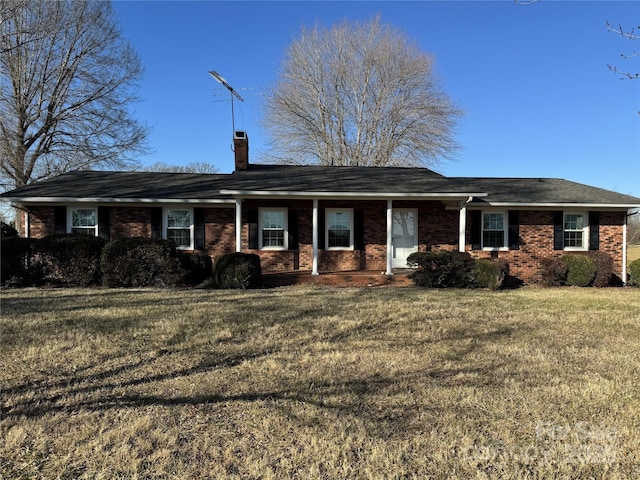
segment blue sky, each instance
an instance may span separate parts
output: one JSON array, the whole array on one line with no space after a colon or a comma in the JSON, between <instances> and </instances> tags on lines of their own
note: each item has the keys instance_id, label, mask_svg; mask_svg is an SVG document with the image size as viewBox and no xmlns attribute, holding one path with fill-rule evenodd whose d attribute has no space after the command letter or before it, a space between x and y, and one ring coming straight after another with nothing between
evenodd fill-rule
<instances>
[{"instance_id":1,"label":"blue sky","mask_svg":"<svg viewBox=\"0 0 640 480\"><path fill-rule=\"evenodd\" d=\"M331 25L342 20L368 20L380 13L381 20L403 31L423 49L435 56L436 71L446 92L464 112L455 138L462 148L453 161L442 161L434 169L448 176L559 177L640 197L640 80L624 80L607 69L607 63L635 72L640 71L640 56L630 60L621 59L620 53L640 52L640 41L630 41L606 30L606 21L629 29L640 24L640 2L588 2L543 0L531 5L517 5L513 1L331 2L259 1L214 2L114 1L123 33L137 50L146 69L139 93L142 101L135 106L135 116L153 128L149 143L154 152L142 159L145 166L158 161L173 164L213 162L222 174L233 170L230 93L206 73L216 69L246 99L244 103L235 100L235 127L248 132L251 160L257 160L266 143L260 123L263 90L274 81L285 50L303 26Z\"/></svg>"}]
</instances>

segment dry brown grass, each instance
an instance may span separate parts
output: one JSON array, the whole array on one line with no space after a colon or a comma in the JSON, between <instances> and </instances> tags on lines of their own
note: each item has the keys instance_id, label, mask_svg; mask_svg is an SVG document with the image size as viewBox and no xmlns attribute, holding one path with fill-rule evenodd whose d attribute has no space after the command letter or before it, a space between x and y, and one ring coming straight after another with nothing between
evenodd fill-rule
<instances>
[{"instance_id":1,"label":"dry brown grass","mask_svg":"<svg viewBox=\"0 0 640 480\"><path fill-rule=\"evenodd\" d=\"M215 291L85 290L3 290L2 295L2 418L0 422L0 478L636 478L640 473L640 354L640 289L523 289L515 291L427 291L416 289L308 289L245 292Z\"/></svg>"},{"instance_id":2,"label":"dry brown grass","mask_svg":"<svg viewBox=\"0 0 640 480\"><path fill-rule=\"evenodd\" d=\"M640 259L640 245L628 245L627 254L627 265L634 261L638 259Z\"/></svg>"}]
</instances>

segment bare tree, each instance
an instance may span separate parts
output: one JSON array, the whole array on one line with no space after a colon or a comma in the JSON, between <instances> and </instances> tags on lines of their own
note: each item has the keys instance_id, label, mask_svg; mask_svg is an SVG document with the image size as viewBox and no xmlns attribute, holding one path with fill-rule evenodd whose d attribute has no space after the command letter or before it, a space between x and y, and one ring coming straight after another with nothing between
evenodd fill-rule
<instances>
[{"instance_id":1,"label":"bare tree","mask_svg":"<svg viewBox=\"0 0 640 480\"><path fill-rule=\"evenodd\" d=\"M150 172L159 172L182 173L193 173L210 174L217 173L218 169L215 165L205 162L193 162L183 165L174 165L163 162L156 162L150 166L144 168L143 171Z\"/></svg>"},{"instance_id":2,"label":"bare tree","mask_svg":"<svg viewBox=\"0 0 640 480\"><path fill-rule=\"evenodd\" d=\"M608 31L615 33L630 40L640 40L640 35L636 34L636 29L640 30L640 26L629 29L631 30L626 30L620 25L616 28L611 25L607 20L606 24ZM621 75L621 79L640 79L640 73L636 72L635 73L622 70L609 64L608 67L614 73ZM640 52L635 51L630 54L621 53L620 56L626 60L640 56Z\"/></svg>"},{"instance_id":3,"label":"bare tree","mask_svg":"<svg viewBox=\"0 0 640 480\"><path fill-rule=\"evenodd\" d=\"M126 168L137 165L136 156L145 151L147 129L132 118L129 107L136 99L137 83L142 75L141 62L133 49L120 33L110 3L105 1L43 0L0 0L0 176L7 183L16 187L66 171L90 168Z\"/></svg>"},{"instance_id":4,"label":"bare tree","mask_svg":"<svg viewBox=\"0 0 640 480\"><path fill-rule=\"evenodd\" d=\"M433 57L423 52L402 33L376 19L365 23L341 23L327 30L317 26L310 30L303 28L300 37L289 46L279 72L279 78L266 95L266 110L264 124L272 146L271 157L285 163L316 163L324 165L367 165L371 166L400 165L409 166L430 165L440 158L448 158L458 148L453 139L454 129L460 112L443 92L433 71Z\"/></svg>"}]
</instances>

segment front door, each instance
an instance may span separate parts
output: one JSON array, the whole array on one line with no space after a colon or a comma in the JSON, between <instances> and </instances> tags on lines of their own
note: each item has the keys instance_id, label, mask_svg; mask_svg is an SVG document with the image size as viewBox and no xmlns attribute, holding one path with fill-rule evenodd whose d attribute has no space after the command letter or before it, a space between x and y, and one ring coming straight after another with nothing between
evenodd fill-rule
<instances>
[{"instance_id":1,"label":"front door","mask_svg":"<svg viewBox=\"0 0 640 480\"><path fill-rule=\"evenodd\" d=\"M418 251L417 218L417 210L413 209L393 209L392 237L393 255L393 268L407 268L407 257L412 253Z\"/></svg>"}]
</instances>

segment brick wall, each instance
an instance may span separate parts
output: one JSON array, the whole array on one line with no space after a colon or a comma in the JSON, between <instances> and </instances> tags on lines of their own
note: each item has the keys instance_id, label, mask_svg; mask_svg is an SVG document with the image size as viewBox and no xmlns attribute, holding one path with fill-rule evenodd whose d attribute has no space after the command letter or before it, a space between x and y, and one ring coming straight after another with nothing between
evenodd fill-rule
<instances>
[{"instance_id":1,"label":"brick wall","mask_svg":"<svg viewBox=\"0 0 640 480\"><path fill-rule=\"evenodd\" d=\"M151 237L151 211L149 207L113 207L109 209L110 213L109 224L110 222L110 238L113 239L133 237Z\"/></svg>"},{"instance_id":2,"label":"brick wall","mask_svg":"<svg viewBox=\"0 0 640 480\"><path fill-rule=\"evenodd\" d=\"M311 200L268 201L259 203L247 200L243 204L242 251L260 255L264 272L307 271L312 269L312 204ZM363 230L364 250L320 250L319 259L319 272L358 270L386 271L386 201L319 201L321 211L327 208L352 208L363 213ZM546 257L560 257L567 252L553 250L553 211L521 211L519 216L520 249L496 252L472 251L470 234L471 228L470 212L467 213L466 251L476 258L503 258L509 262L511 274L527 283L540 281L540 260ZM298 249L282 251L249 250L247 211L260 206L283 207L297 211L298 229ZM394 208L413 208L418 210L418 234L419 250L457 250L459 211L447 210L441 202L433 201L405 202L395 201ZM205 209L205 250L212 258L235 251L235 209L231 207ZM111 238L138 236L151 237L151 211L149 207L133 207L115 206L110 208L110 228ZM625 212L600 212L600 250L612 256L616 275L622 275L622 243ZM32 206L30 210L30 235L37 238L55 233L54 207Z\"/></svg>"},{"instance_id":3,"label":"brick wall","mask_svg":"<svg viewBox=\"0 0 640 480\"><path fill-rule=\"evenodd\" d=\"M568 252L561 250L554 250L553 246L554 232L554 213L550 211L530 211L522 210L519 214L519 222L520 246L519 250L515 250L492 252L471 249L470 228L471 219L468 211L467 218L467 232L465 249L475 258L501 258L509 262L511 275L527 283L535 283L541 280L540 274L541 260L546 257L558 258L568 253L582 253L580 252ZM622 250L623 228L625 212L602 212L600 216L600 250L605 252L612 256L614 265L614 273L620 277L622 273Z\"/></svg>"},{"instance_id":4,"label":"brick wall","mask_svg":"<svg viewBox=\"0 0 640 480\"><path fill-rule=\"evenodd\" d=\"M205 251L214 259L223 254L235 252L235 208L211 208L205 210Z\"/></svg>"},{"instance_id":5,"label":"brick wall","mask_svg":"<svg viewBox=\"0 0 640 480\"><path fill-rule=\"evenodd\" d=\"M30 236L34 238L41 238L55 233L54 207L42 206L33 206L29 208L30 213L29 217L30 229Z\"/></svg>"},{"instance_id":6,"label":"brick wall","mask_svg":"<svg viewBox=\"0 0 640 480\"><path fill-rule=\"evenodd\" d=\"M446 210L444 205L440 202L422 202L420 206L418 223L419 233L419 251L432 250L440 250L453 251L458 250L459 210Z\"/></svg>"}]
</instances>

